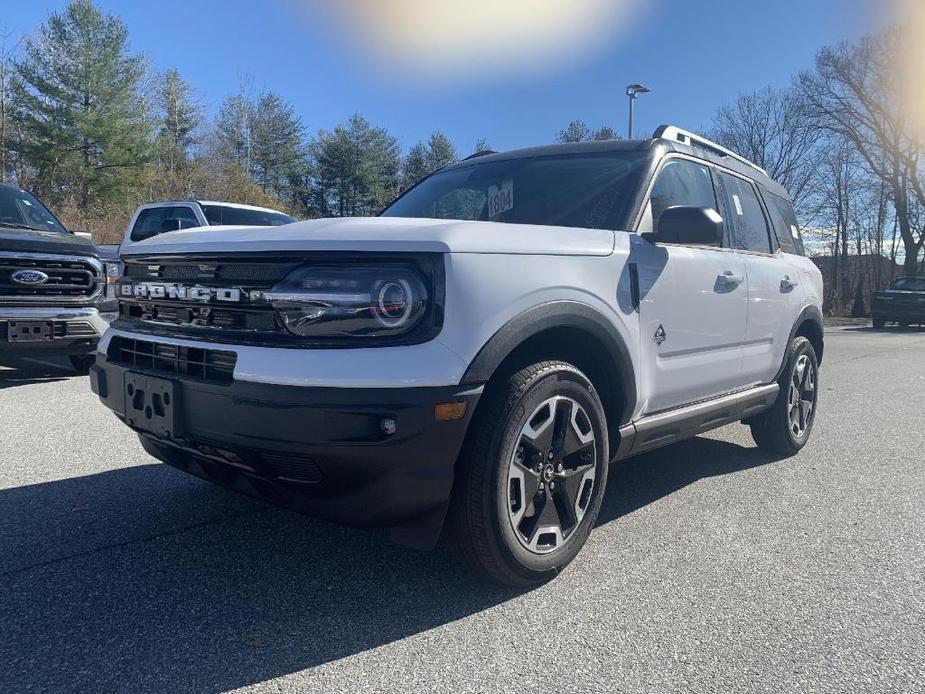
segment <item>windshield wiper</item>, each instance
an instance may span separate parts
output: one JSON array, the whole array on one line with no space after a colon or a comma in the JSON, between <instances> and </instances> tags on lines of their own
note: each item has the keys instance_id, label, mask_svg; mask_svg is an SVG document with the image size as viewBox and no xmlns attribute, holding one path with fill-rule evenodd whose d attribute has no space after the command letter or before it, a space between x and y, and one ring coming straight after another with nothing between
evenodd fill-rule
<instances>
[{"instance_id":1,"label":"windshield wiper","mask_svg":"<svg viewBox=\"0 0 925 694\"><path fill-rule=\"evenodd\" d=\"M21 229L37 231L45 231L45 230L20 223L16 222L12 222L0 221L0 227L14 228Z\"/></svg>"}]
</instances>

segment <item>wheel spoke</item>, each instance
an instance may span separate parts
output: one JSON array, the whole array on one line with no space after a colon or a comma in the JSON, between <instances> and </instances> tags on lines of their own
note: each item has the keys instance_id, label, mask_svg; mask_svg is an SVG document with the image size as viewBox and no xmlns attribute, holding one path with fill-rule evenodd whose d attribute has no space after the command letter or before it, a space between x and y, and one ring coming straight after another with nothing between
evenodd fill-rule
<instances>
[{"instance_id":1,"label":"wheel spoke","mask_svg":"<svg viewBox=\"0 0 925 694\"><path fill-rule=\"evenodd\" d=\"M563 423L564 430L563 444L560 452L561 458L568 458L592 445L594 440L593 430L585 412L580 407L571 407L567 421Z\"/></svg>"},{"instance_id":2,"label":"wheel spoke","mask_svg":"<svg viewBox=\"0 0 925 694\"><path fill-rule=\"evenodd\" d=\"M556 399L551 399L542 405L525 425L522 432L522 441L526 442L538 452L544 455L550 450L553 441L556 421Z\"/></svg>"}]
</instances>

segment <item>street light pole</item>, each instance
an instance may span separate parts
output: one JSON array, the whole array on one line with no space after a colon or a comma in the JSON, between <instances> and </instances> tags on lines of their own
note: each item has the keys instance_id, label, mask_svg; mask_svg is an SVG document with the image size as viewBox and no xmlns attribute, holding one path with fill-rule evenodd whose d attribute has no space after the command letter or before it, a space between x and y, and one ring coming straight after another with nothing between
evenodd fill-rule
<instances>
[{"instance_id":1,"label":"street light pole","mask_svg":"<svg viewBox=\"0 0 925 694\"><path fill-rule=\"evenodd\" d=\"M651 92L651 90L647 87L645 85L636 83L637 84L631 84L626 87L626 94L629 100L628 119L628 139L632 139L633 134L634 103L639 94Z\"/></svg>"}]
</instances>

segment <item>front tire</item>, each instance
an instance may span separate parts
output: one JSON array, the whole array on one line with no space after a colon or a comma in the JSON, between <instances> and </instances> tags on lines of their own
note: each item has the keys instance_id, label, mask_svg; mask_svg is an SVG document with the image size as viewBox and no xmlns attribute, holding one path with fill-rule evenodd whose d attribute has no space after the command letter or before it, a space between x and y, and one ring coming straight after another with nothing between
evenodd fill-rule
<instances>
[{"instance_id":1,"label":"front tire","mask_svg":"<svg viewBox=\"0 0 925 694\"><path fill-rule=\"evenodd\" d=\"M450 526L461 554L477 571L502 584L521 587L536 585L552 579L577 555L595 524L606 484L609 457L606 418L599 396L588 378L574 366L560 361L544 361L521 369L491 389L478 411L461 458L451 507Z\"/></svg>"},{"instance_id":2,"label":"front tire","mask_svg":"<svg viewBox=\"0 0 925 694\"><path fill-rule=\"evenodd\" d=\"M760 448L769 452L789 456L796 455L808 441L816 415L819 385L817 356L809 340L801 336L793 339L788 347L786 365L778 381L780 389L774 404L767 412L753 419L750 423L753 438Z\"/></svg>"}]
</instances>

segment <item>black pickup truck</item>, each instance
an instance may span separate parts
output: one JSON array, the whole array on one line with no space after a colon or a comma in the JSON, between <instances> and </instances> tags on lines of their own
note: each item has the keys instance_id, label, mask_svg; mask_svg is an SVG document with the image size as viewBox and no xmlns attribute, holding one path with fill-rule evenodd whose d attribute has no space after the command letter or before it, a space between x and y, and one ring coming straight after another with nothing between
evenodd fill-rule
<instances>
[{"instance_id":1,"label":"black pickup truck","mask_svg":"<svg viewBox=\"0 0 925 694\"><path fill-rule=\"evenodd\" d=\"M901 277L895 279L892 285L889 289L877 292L873 296L871 308L873 327L882 328L886 323L894 322L903 327L915 324L921 325L925 324L925 277Z\"/></svg>"},{"instance_id":2,"label":"black pickup truck","mask_svg":"<svg viewBox=\"0 0 925 694\"><path fill-rule=\"evenodd\" d=\"M119 266L100 261L92 242L67 230L55 216L33 195L15 186L0 183L0 362L11 356L67 355L78 372L86 373L93 361L93 352L99 339L115 315L116 304L113 292L106 292Z\"/></svg>"}]
</instances>

